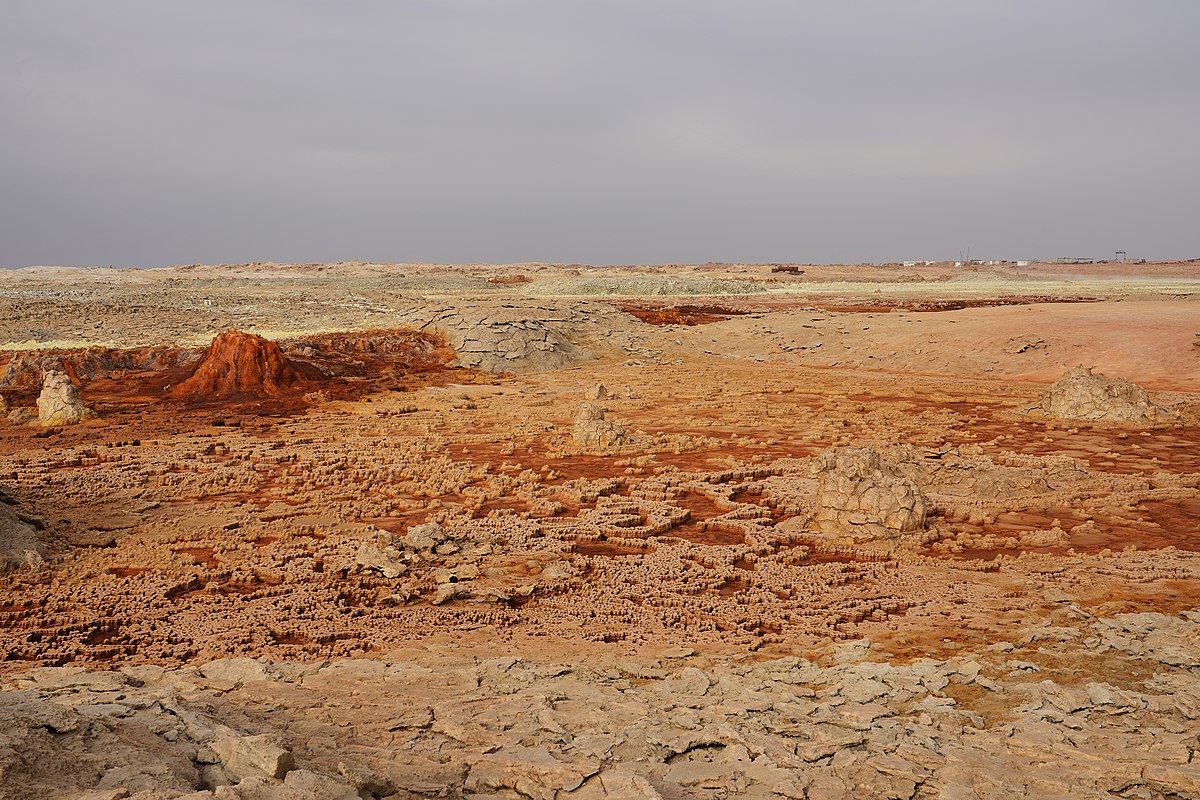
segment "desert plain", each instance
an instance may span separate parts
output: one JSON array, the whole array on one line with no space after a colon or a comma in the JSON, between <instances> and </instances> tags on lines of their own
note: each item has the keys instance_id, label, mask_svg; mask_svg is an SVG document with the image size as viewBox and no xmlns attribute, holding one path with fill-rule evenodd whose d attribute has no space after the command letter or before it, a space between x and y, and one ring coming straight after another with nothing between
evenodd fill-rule
<instances>
[{"instance_id":1,"label":"desert plain","mask_svg":"<svg viewBox=\"0 0 1200 800\"><path fill-rule=\"evenodd\" d=\"M1177 798L1200 797L1200 261L1138 264L680 265L593 268L583 265L239 264L137 270L32 268L0 272L0 563L0 798L536 798Z\"/></svg>"}]
</instances>

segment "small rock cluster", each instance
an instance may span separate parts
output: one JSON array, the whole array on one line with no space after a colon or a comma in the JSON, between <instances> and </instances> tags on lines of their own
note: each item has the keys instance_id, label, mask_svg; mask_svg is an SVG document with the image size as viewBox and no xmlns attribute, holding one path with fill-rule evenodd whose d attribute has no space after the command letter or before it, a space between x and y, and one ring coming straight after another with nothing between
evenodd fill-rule
<instances>
[{"instance_id":1,"label":"small rock cluster","mask_svg":"<svg viewBox=\"0 0 1200 800\"><path fill-rule=\"evenodd\" d=\"M1090 367L1078 366L1069 371L1042 396L1039 408L1048 415L1066 419L1097 420L1138 423L1142 424L1168 421L1174 417L1168 410L1152 402L1146 390L1128 380L1095 374Z\"/></svg>"},{"instance_id":2,"label":"small rock cluster","mask_svg":"<svg viewBox=\"0 0 1200 800\"><path fill-rule=\"evenodd\" d=\"M605 411L598 405L586 402L581 404L574 419L572 440L575 445L586 448L603 449L625 443L627 436L626 429L618 423L606 419Z\"/></svg>"},{"instance_id":3,"label":"small rock cluster","mask_svg":"<svg viewBox=\"0 0 1200 800\"><path fill-rule=\"evenodd\" d=\"M399 604L417 597L423 584L431 582L436 587L429 603L439 606L455 600L470 600L480 602L508 602L512 594L496 586L476 585L473 581L482 576L479 560L493 551L489 544L477 545L452 538L438 523L425 523L411 527L403 538L384 532L377 533L374 540L361 545L355 559L355 567L360 571L374 572L387 579L412 578L392 592L385 602ZM525 597L531 594L533 587L529 585L524 592Z\"/></svg>"},{"instance_id":4,"label":"small rock cluster","mask_svg":"<svg viewBox=\"0 0 1200 800\"><path fill-rule=\"evenodd\" d=\"M816 462L813 471L819 482L814 511L809 526L823 532L839 534L857 541L887 538L903 533L922 529L925 524L927 501L922 491L893 465L882 461L878 452L868 448L847 448L826 451Z\"/></svg>"},{"instance_id":5,"label":"small rock cluster","mask_svg":"<svg viewBox=\"0 0 1200 800\"><path fill-rule=\"evenodd\" d=\"M459 545L448 537L441 526L435 523L427 523L411 527L403 538L386 532L379 532L373 541L363 544L358 551L356 563L360 569L376 571L386 578L398 578L409 572L410 567L420 563L432 561L441 556L451 555L459 551Z\"/></svg>"}]
</instances>

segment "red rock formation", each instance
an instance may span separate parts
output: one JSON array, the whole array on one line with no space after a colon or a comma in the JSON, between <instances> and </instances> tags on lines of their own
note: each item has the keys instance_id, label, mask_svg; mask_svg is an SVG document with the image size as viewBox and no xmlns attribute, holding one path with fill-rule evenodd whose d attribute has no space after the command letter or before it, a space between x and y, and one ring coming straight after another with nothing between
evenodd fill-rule
<instances>
[{"instance_id":1,"label":"red rock formation","mask_svg":"<svg viewBox=\"0 0 1200 800\"><path fill-rule=\"evenodd\" d=\"M64 372L76 386L85 387L94 380L112 377L121 377L127 372L158 371L178 366L196 357L198 351L161 345L123 349L95 346L68 350L60 349L11 353L0 367L0 387L35 392L41 389L44 374L49 371Z\"/></svg>"},{"instance_id":2,"label":"red rock formation","mask_svg":"<svg viewBox=\"0 0 1200 800\"><path fill-rule=\"evenodd\" d=\"M216 336L190 376L170 389L169 394L173 398L188 400L231 400L275 397L307 390L310 384L296 364L287 358L277 344L259 336L230 329Z\"/></svg>"}]
</instances>

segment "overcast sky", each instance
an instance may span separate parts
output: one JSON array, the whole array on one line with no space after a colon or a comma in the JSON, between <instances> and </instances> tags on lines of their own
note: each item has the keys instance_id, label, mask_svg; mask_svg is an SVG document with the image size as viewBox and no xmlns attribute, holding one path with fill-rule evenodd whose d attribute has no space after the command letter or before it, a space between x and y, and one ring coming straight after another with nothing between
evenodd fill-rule
<instances>
[{"instance_id":1,"label":"overcast sky","mask_svg":"<svg viewBox=\"0 0 1200 800\"><path fill-rule=\"evenodd\" d=\"M208 0L190 3L159 0L3 0L0 4L0 265L62 264L131 266L256 261L586 262L599 264L724 261L844 261L976 257L1111 256L1116 248L1149 258L1200 257L1200 8L1198 0L518 0Z\"/></svg>"}]
</instances>

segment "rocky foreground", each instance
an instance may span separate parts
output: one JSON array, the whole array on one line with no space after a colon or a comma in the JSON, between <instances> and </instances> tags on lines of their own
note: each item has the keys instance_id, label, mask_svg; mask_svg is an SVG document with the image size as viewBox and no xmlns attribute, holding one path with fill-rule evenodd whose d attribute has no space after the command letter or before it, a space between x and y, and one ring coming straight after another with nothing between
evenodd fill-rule
<instances>
[{"instance_id":1,"label":"rocky foreground","mask_svg":"<svg viewBox=\"0 0 1200 800\"><path fill-rule=\"evenodd\" d=\"M231 658L177 671L140 665L110 672L48 667L8 678L0 694L0 796L6 798L279 798L578 798L1005 798L1200 797L1200 681L1200 612L1120 614L1102 620L1065 604L1056 618L1002 642L944 659L878 660L868 640L845 641L809 658L710 657L681 645L651 657L576 659L570 665L505 656L481 659L444 647L393 653L379 660L335 660L306 664Z\"/></svg>"}]
</instances>

